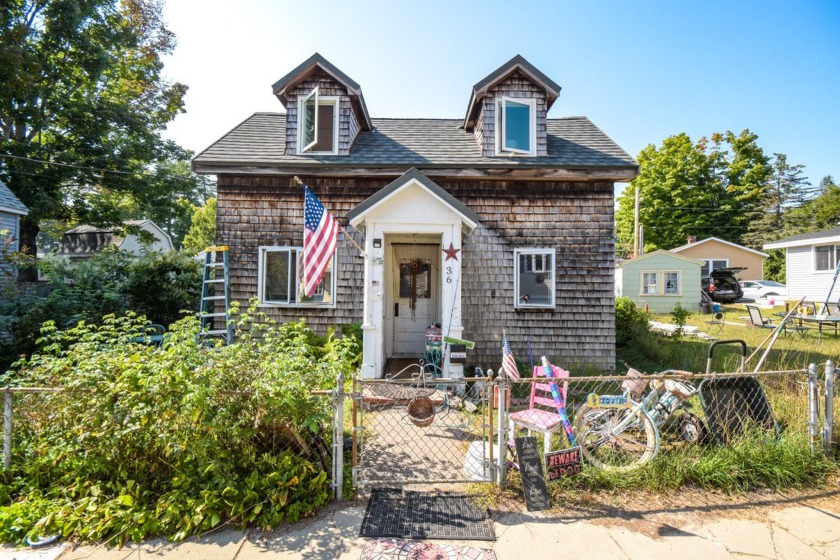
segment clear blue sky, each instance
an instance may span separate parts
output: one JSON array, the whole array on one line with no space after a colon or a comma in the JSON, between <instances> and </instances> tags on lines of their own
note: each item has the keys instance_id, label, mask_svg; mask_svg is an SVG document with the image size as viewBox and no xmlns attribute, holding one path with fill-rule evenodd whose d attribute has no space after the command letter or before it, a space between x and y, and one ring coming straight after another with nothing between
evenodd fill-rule
<instances>
[{"instance_id":1,"label":"clear blue sky","mask_svg":"<svg viewBox=\"0 0 840 560\"><path fill-rule=\"evenodd\" d=\"M460 0L386 1L167 0L164 16L179 43L174 55L166 59L165 76L189 85L185 113L172 122L167 135L192 151L201 151L255 111L282 111L282 106L271 92L271 84L317 51L361 85L372 117L434 117L463 118L473 85L517 53L522 55L564 88L548 117L586 115L634 157L648 144L660 144L667 136L686 131L694 140L717 131L752 129L766 153L786 153L791 164L805 164L805 175L815 184L828 173L840 182L840 0L756 1L581 1L468 2Z\"/></svg>"}]
</instances>

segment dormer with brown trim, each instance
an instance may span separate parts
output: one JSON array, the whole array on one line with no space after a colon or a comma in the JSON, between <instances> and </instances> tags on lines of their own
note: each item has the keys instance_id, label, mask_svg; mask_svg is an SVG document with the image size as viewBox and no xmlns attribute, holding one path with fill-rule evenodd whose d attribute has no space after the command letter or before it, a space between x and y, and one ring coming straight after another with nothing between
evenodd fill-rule
<instances>
[{"instance_id":1,"label":"dormer with brown trim","mask_svg":"<svg viewBox=\"0 0 840 560\"><path fill-rule=\"evenodd\" d=\"M516 56L479 82L474 86L464 122L464 129L473 133L481 149L482 157L538 157L547 155L546 121L547 112L559 95L561 87L520 56Z\"/></svg>"},{"instance_id":2,"label":"dormer with brown trim","mask_svg":"<svg viewBox=\"0 0 840 560\"><path fill-rule=\"evenodd\" d=\"M349 155L351 147L360 130L370 131L373 127L359 85L317 53L275 83L271 88L286 109L286 155L341 156Z\"/></svg>"}]
</instances>

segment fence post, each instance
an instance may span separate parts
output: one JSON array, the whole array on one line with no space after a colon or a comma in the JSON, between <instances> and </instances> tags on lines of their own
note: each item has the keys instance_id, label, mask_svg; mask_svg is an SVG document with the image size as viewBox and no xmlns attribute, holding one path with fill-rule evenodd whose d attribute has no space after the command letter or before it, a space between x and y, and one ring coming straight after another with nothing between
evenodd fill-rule
<instances>
[{"instance_id":1,"label":"fence post","mask_svg":"<svg viewBox=\"0 0 840 560\"><path fill-rule=\"evenodd\" d=\"M4 469L8 470L11 465L12 435L13 409L13 395L8 386L5 390L5 399L3 421L4 419Z\"/></svg>"},{"instance_id":2,"label":"fence post","mask_svg":"<svg viewBox=\"0 0 840 560\"><path fill-rule=\"evenodd\" d=\"M498 452L496 474L496 481L500 489L504 487L506 479L506 464L507 434L508 432L506 423L507 419L507 394L509 389L507 379L500 377L497 379L498 385L498 397L497 426L498 430L497 439ZM491 441L491 446L495 444Z\"/></svg>"},{"instance_id":3,"label":"fence post","mask_svg":"<svg viewBox=\"0 0 840 560\"><path fill-rule=\"evenodd\" d=\"M335 499L339 501L343 500L343 481L344 451L343 439L344 425L344 376L342 372L338 374L336 387L333 397L333 408L334 412L333 425L333 484L335 491Z\"/></svg>"},{"instance_id":4,"label":"fence post","mask_svg":"<svg viewBox=\"0 0 840 560\"><path fill-rule=\"evenodd\" d=\"M817 367L815 363L810 363L808 367L808 409L809 413L808 420L808 430L810 446L813 451L814 439L819 436L818 423L819 414L818 391L818 380Z\"/></svg>"},{"instance_id":5,"label":"fence post","mask_svg":"<svg viewBox=\"0 0 840 560\"><path fill-rule=\"evenodd\" d=\"M825 414L823 434L823 446L826 456L831 456L833 449L833 421L834 405L833 401L835 376L835 366L832 360L826 361L825 380Z\"/></svg>"}]
</instances>

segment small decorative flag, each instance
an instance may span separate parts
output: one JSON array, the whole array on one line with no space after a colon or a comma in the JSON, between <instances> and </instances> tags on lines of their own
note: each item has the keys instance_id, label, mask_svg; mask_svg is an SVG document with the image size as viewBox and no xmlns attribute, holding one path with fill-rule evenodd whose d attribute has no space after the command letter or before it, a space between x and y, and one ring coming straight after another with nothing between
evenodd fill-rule
<instances>
[{"instance_id":1,"label":"small decorative flag","mask_svg":"<svg viewBox=\"0 0 840 560\"><path fill-rule=\"evenodd\" d=\"M502 366L505 372L512 380L516 381L520 379L520 374L517 367L516 362L512 354L511 348L506 335L503 335L503 346L502 344L503 353Z\"/></svg>"},{"instance_id":2,"label":"small decorative flag","mask_svg":"<svg viewBox=\"0 0 840 560\"><path fill-rule=\"evenodd\" d=\"M303 258L303 272L304 290L307 297L311 297L316 291L336 250L339 225L311 191L303 184L305 193Z\"/></svg>"}]
</instances>

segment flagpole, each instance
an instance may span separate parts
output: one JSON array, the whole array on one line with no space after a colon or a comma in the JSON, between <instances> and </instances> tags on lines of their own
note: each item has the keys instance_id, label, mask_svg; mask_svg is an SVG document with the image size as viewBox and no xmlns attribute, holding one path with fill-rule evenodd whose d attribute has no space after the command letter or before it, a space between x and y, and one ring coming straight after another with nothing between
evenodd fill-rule
<instances>
[{"instance_id":1,"label":"flagpole","mask_svg":"<svg viewBox=\"0 0 840 560\"><path fill-rule=\"evenodd\" d=\"M363 257L367 257L366 253L362 247L351 237L344 227L338 224L339 227L349 241L356 247ZM298 176L294 176L293 178L297 185L306 187L302 181L300 180Z\"/></svg>"}]
</instances>

